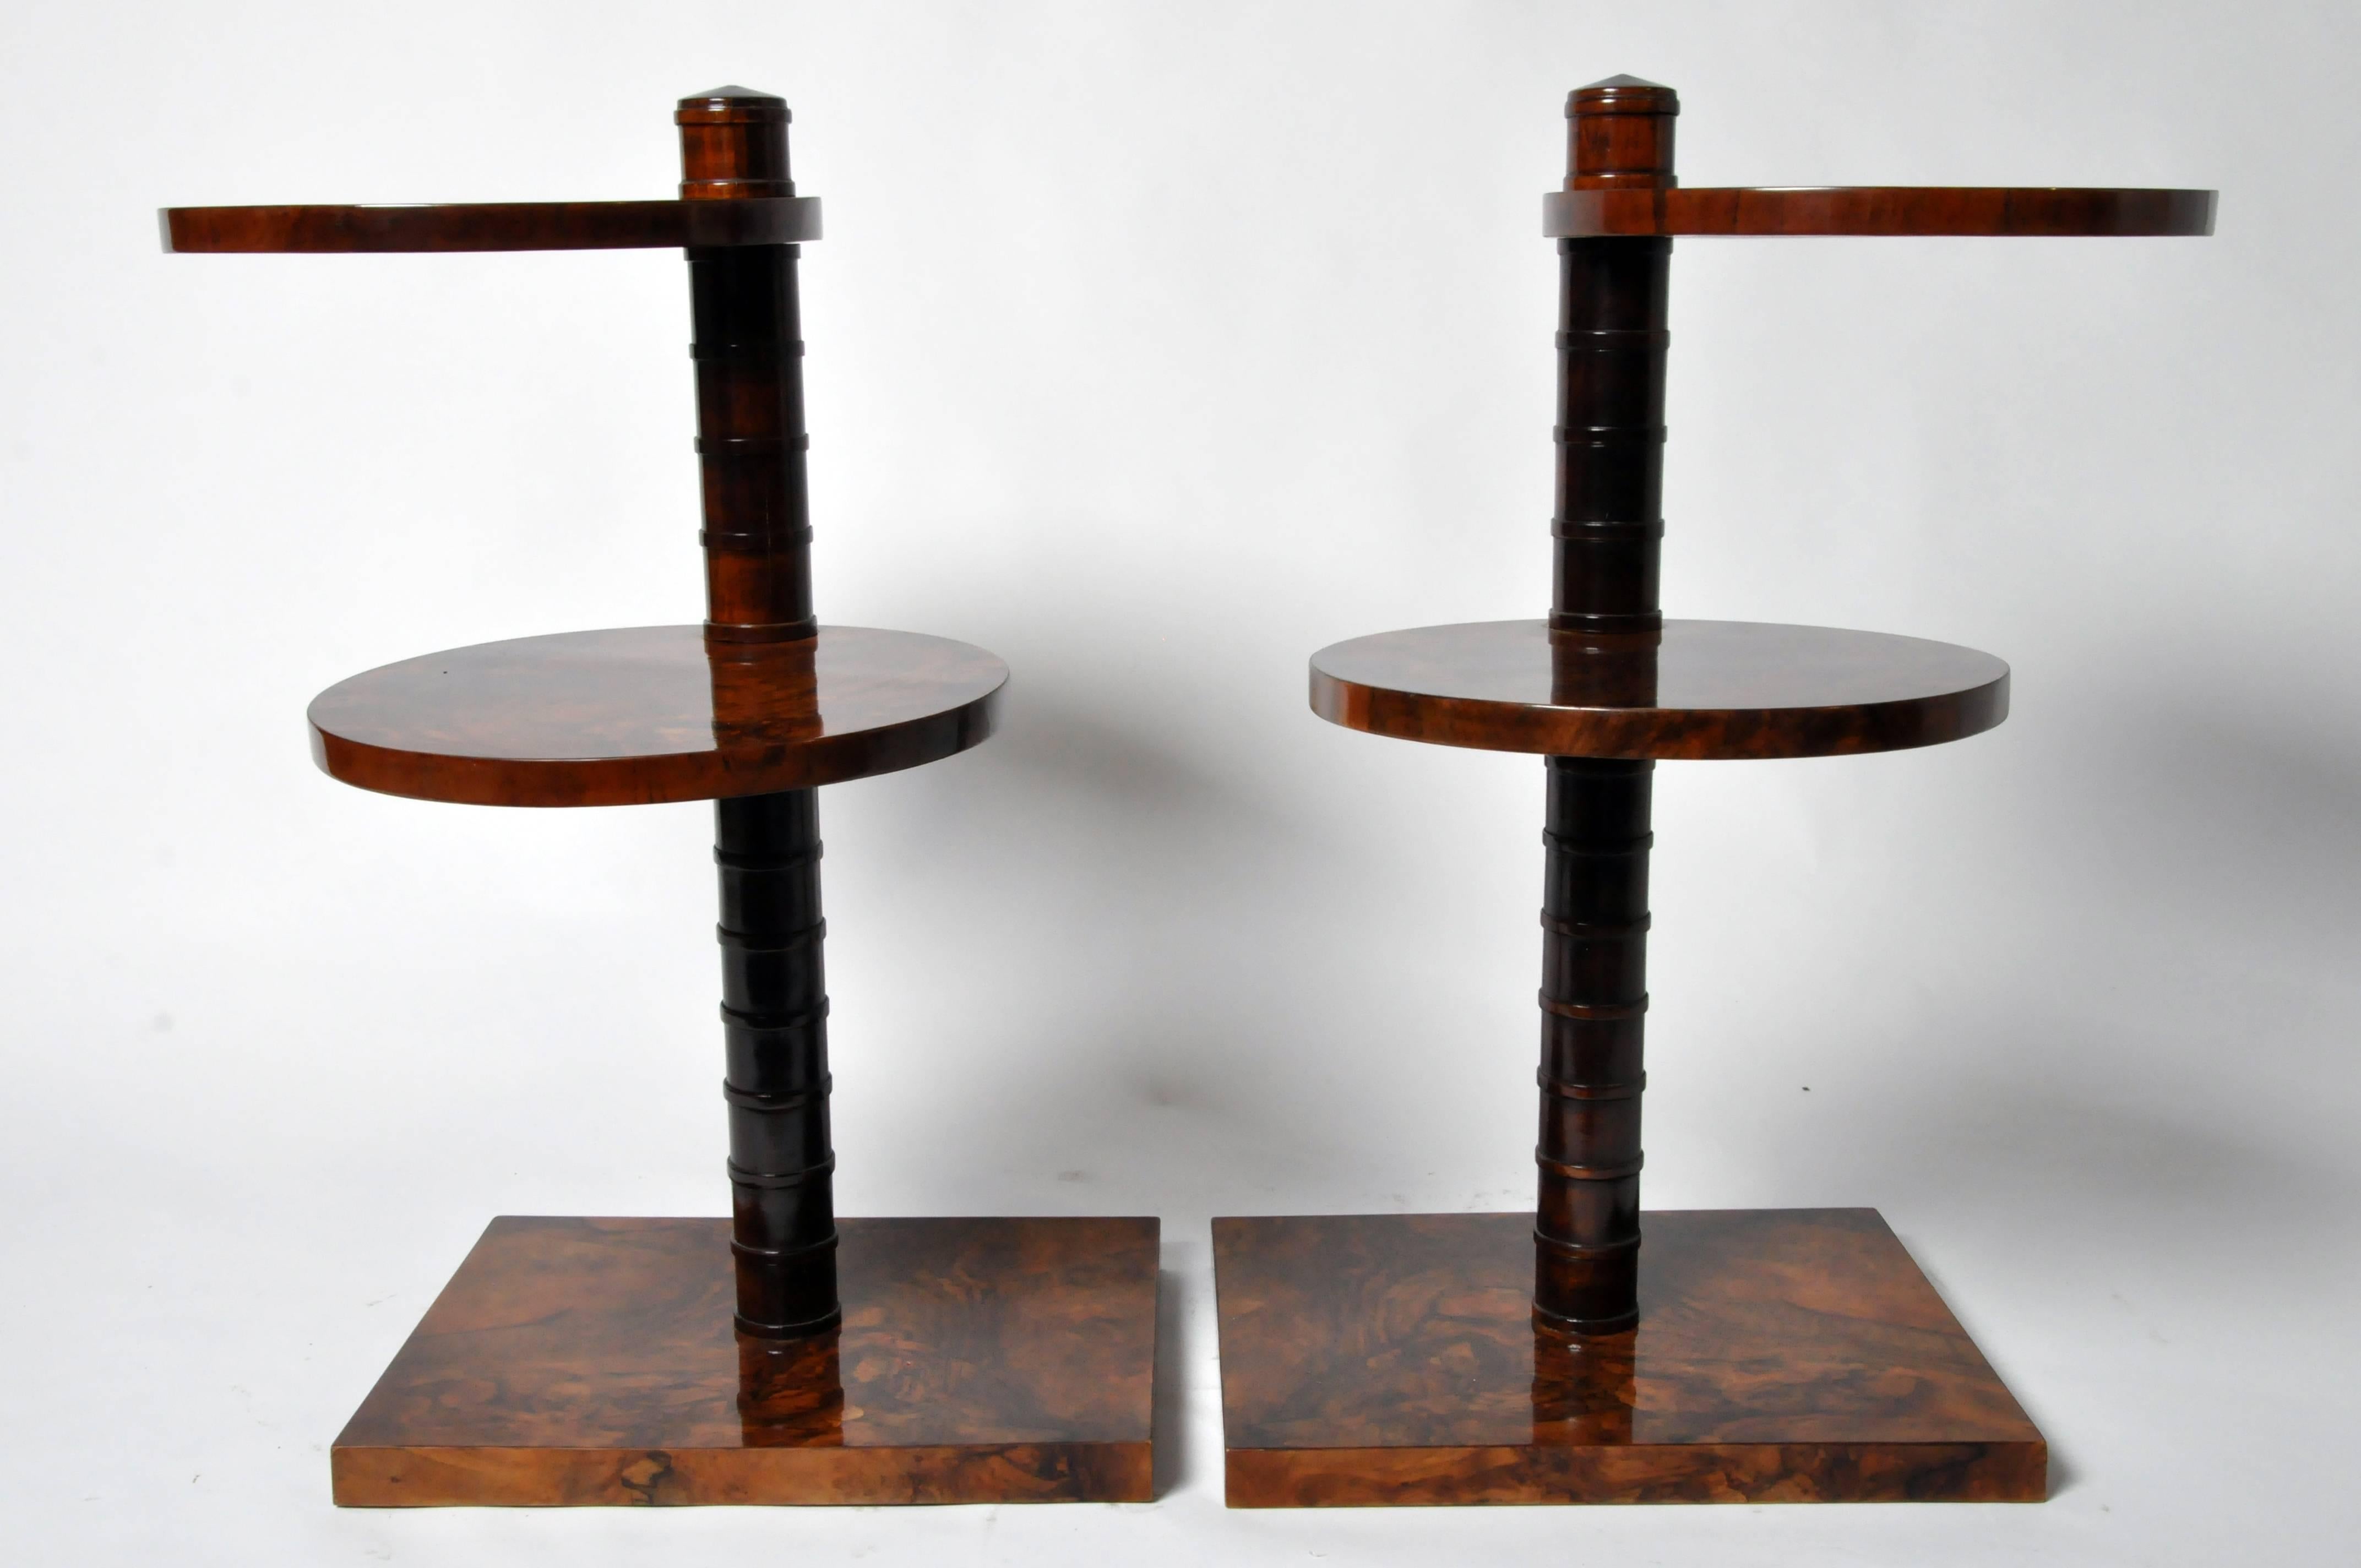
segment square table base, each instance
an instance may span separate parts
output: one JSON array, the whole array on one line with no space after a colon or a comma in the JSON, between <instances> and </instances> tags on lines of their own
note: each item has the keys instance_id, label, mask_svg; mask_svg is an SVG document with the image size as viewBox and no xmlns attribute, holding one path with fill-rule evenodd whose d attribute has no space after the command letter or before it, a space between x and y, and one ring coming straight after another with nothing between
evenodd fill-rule
<instances>
[{"instance_id":1,"label":"square table base","mask_svg":"<svg viewBox=\"0 0 2361 1568\"><path fill-rule=\"evenodd\" d=\"M840 1223L840 1330L805 1341L764 1342L735 1334L730 1221L719 1219L590 1219L506 1216L494 1221L333 1446L334 1498L341 1505L873 1504L1152 1500L1151 1420L1159 1224L1145 1218L846 1220Z\"/></svg>"},{"instance_id":2,"label":"square table base","mask_svg":"<svg viewBox=\"0 0 2361 1568\"><path fill-rule=\"evenodd\" d=\"M1580 1343L1533 1329L1531 1213L1229 1218L1213 1221L1229 1506L1246 1507L1682 1501L2040 1501L2047 1493L2047 1444L1875 1210L1650 1212L1643 1219L1639 1327Z\"/></svg>"}]
</instances>

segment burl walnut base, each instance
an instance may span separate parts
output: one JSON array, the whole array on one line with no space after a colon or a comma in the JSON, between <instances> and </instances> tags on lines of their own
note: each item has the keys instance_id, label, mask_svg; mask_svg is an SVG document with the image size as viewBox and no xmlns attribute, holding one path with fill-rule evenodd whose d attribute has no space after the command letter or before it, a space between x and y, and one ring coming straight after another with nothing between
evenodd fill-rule
<instances>
[{"instance_id":1,"label":"burl walnut base","mask_svg":"<svg viewBox=\"0 0 2361 1568\"><path fill-rule=\"evenodd\" d=\"M879 1504L1152 1500L1150 1432L1159 1229L1154 1218L840 1220L840 1328L823 1335L772 1342L733 1332L731 1223L722 1219L582 1219L503 1216L492 1223L333 1447L334 1499L345 1506L686 1504Z\"/></svg>"},{"instance_id":2,"label":"burl walnut base","mask_svg":"<svg viewBox=\"0 0 2361 1568\"><path fill-rule=\"evenodd\" d=\"M2042 1500L2048 1481L2046 1443L1875 1210L1649 1212L1637 1330L1582 1339L1535 1327L1531 1213L1233 1218L1214 1221L1228 1502L1232 1508L1510 1503Z\"/></svg>"}]
</instances>

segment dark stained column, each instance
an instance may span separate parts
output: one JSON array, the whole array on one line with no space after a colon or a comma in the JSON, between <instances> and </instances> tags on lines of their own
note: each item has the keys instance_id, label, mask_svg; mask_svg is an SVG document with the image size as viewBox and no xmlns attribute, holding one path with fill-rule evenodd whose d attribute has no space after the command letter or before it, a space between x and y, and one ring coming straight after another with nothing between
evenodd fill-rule
<instances>
[{"instance_id":1,"label":"dark stained column","mask_svg":"<svg viewBox=\"0 0 2361 1568\"><path fill-rule=\"evenodd\" d=\"M1549 757L1547 775L1534 1317L1541 1327L1584 1335L1613 1334L1636 1323L1646 938L1653 762ZM1669 240L1650 237L1563 240L1552 637L1563 701L1653 700L1653 652L1663 626L1658 598ZM1672 187L1675 93L1620 76L1571 93L1568 189Z\"/></svg>"},{"instance_id":2,"label":"dark stained column","mask_svg":"<svg viewBox=\"0 0 2361 1568\"><path fill-rule=\"evenodd\" d=\"M801 789L716 802L725 1034L739 1331L777 1340L824 1332L840 1321L833 1209L817 789ZM756 246L689 250L708 606L706 631L720 678L754 651L735 645L793 642L814 638L796 246ZM675 116L682 143L684 201L792 196L785 101L741 87L724 87L680 101Z\"/></svg>"},{"instance_id":3,"label":"dark stained column","mask_svg":"<svg viewBox=\"0 0 2361 1568\"><path fill-rule=\"evenodd\" d=\"M805 433L796 246L783 245L689 249L705 524L708 636L716 641L766 642L807 638L815 633L810 577ZM683 200L725 200L793 195L786 141L789 112L782 99L727 86L681 102L675 116L683 144Z\"/></svg>"},{"instance_id":4,"label":"dark stained column","mask_svg":"<svg viewBox=\"0 0 2361 1568\"><path fill-rule=\"evenodd\" d=\"M823 1332L839 1321L825 994L816 788L720 800L716 805L725 1031L738 1328L748 1334L782 1339Z\"/></svg>"}]
</instances>

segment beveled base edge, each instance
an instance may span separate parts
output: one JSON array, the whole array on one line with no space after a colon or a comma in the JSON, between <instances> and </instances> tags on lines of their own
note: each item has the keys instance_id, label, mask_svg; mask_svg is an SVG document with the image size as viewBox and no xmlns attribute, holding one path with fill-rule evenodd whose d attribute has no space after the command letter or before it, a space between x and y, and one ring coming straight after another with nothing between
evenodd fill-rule
<instances>
[{"instance_id":1,"label":"beveled base edge","mask_svg":"<svg viewBox=\"0 0 2361 1568\"><path fill-rule=\"evenodd\" d=\"M1932 1444L1772 1443L1587 1448L1528 1446L1273 1450L1229 1449L1225 1455L1226 1505L1235 1508L1473 1505L1896 1502L2040 1502L2047 1499L2047 1442Z\"/></svg>"},{"instance_id":2,"label":"beveled base edge","mask_svg":"<svg viewBox=\"0 0 2361 1568\"><path fill-rule=\"evenodd\" d=\"M758 1342L736 1333L729 1219L499 1217L486 1229L330 1450L334 1502L344 1507L983 1504L1154 1501L1154 1385L1160 1223L1153 1217L841 1218L841 1327L801 1341ZM749 1346L809 1347L773 1373L750 1372Z\"/></svg>"},{"instance_id":3,"label":"beveled base edge","mask_svg":"<svg viewBox=\"0 0 2361 1568\"><path fill-rule=\"evenodd\" d=\"M1601 1387L1548 1387L1564 1409L1532 1419L1538 1441L1518 1442L1497 1420L1502 1401L1543 1398L1534 1359L1546 1335L1531 1325L1531 1214L1328 1215L1217 1219L1213 1222L1224 1394L1226 1506L1237 1508L1582 1503L2043 1502L2048 1492L2048 1445L1874 1209L1647 1212L1638 1331L1582 1342L1609 1379ZM1720 1399L1730 1435L1675 1435L1664 1423L1705 1411ZM1903 1429L1847 1415L1887 1401L1920 1411ZM1623 1434L1605 1441L1568 1434L1567 1418L1614 1428L1620 1409Z\"/></svg>"},{"instance_id":4,"label":"beveled base edge","mask_svg":"<svg viewBox=\"0 0 2361 1568\"><path fill-rule=\"evenodd\" d=\"M340 1507L510 1507L794 1505L928 1505L1080 1502L1148 1502L1154 1500L1152 1451L1148 1442L939 1445L902 1448L650 1449L336 1446L331 1456L334 1502Z\"/></svg>"}]
</instances>

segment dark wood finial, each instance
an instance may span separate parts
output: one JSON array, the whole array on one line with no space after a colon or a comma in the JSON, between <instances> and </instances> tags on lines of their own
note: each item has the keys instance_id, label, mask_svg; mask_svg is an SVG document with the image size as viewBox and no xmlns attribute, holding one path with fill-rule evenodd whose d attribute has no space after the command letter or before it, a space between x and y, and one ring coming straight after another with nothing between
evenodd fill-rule
<instances>
[{"instance_id":1,"label":"dark wood finial","mask_svg":"<svg viewBox=\"0 0 2361 1568\"><path fill-rule=\"evenodd\" d=\"M675 119L680 129L684 173L679 192L683 199L721 199L793 195L785 130L792 117L784 99L743 87L727 85L679 100Z\"/></svg>"},{"instance_id":2,"label":"dark wood finial","mask_svg":"<svg viewBox=\"0 0 2361 1568\"><path fill-rule=\"evenodd\" d=\"M1677 94L1672 88L1620 74L1574 90L1569 95L1565 111L1570 122L1567 189L1631 188L1669 189L1678 184L1674 173L1675 119L1679 112Z\"/></svg>"}]
</instances>

